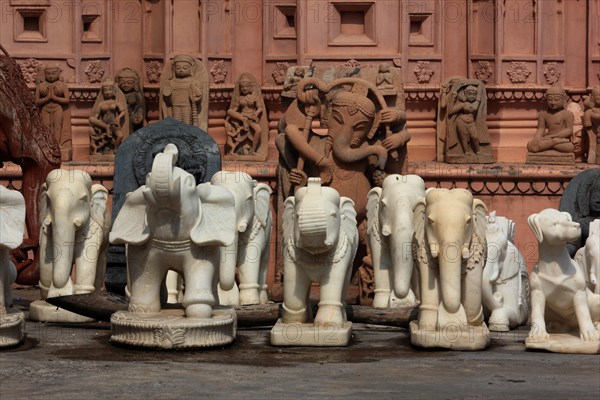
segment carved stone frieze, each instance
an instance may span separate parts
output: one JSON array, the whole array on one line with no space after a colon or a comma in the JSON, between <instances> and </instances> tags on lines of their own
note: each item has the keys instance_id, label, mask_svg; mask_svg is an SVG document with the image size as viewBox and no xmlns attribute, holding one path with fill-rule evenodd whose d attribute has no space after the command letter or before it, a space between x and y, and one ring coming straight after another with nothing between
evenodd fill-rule
<instances>
[{"instance_id":1,"label":"carved stone frieze","mask_svg":"<svg viewBox=\"0 0 600 400\"><path fill-rule=\"evenodd\" d=\"M26 83L35 83L36 79L39 68L41 64L37 59L29 58L20 63L21 70L25 79Z\"/></svg>"},{"instance_id":2,"label":"carved stone frieze","mask_svg":"<svg viewBox=\"0 0 600 400\"><path fill-rule=\"evenodd\" d=\"M162 71L162 67L160 62L158 61L151 61L147 63L146 68L146 75L149 83L158 83L160 79L160 75Z\"/></svg>"},{"instance_id":3,"label":"carved stone frieze","mask_svg":"<svg viewBox=\"0 0 600 400\"><path fill-rule=\"evenodd\" d=\"M287 62L277 62L271 74L273 78L275 83L279 85L282 85L285 81L286 74L289 67L289 63Z\"/></svg>"},{"instance_id":4,"label":"carved stone frieze","mask_svg":"<svg viewBox=\"0 0 600 400\"><path fill-rule=\"evenodd\" d=\"M221 83L225 83L228 72L229 72L226 64L224 60L216 60L210 70L210 73L213 79L214 83L220 84Z\"/></svg>"},{"instance_id":5,"label":"carved stone frieze","mask_svg":"<svg viewBox=\"0 0 600 400\"><path fill-rule=\"evenodd\" d=\"M554 62L549 62L551 63L547 63L544 67L544 76L548 84L552 85L558 82L561 76L561 69L558 63Z\"/></svg>"},{"instance_id":6,"label":"carved stone frieze","mask_svg":"<svg viewBox=\"0 0 600 400\"><path fill-rule=\"evenodd\" d=\"M478 61L475 65L475 77L485 83L488 83L493 74L492 67L489 61Z\"/></svg>"}]
</instances>

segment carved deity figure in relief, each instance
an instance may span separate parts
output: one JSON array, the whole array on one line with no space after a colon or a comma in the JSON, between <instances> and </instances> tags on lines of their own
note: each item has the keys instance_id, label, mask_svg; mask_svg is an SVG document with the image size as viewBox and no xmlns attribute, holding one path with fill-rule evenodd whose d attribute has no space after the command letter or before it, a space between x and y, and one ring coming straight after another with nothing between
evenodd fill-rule
<instances>
[{"instance_id":1,"label":"carved deity figure in relief","mask_svg":"<svg viewBox=\"0 0 600 400\"><path fill-rule=\"evenodd\" d=\"M40 109L41 118L44 124L50 129L60 146L62 161L70 161L72 157L72 143L70 127L70 117L69 106L70 94L67 86L63 81L61 74L62 71L59 65L54 64L44 68L40 71L38 76L44 77L37 83L35 95L36 104Z\"/></svg>"},{"instance_id":2,"label":"carved deity figure in relief","mask_svg":"<svg viewBox=\"0 0 600 400\"><path fill-rule=\"evenodd\" d=\"M197 126L206 131L208 128L208 75L205 67L200 61L188 55L178 55L173 58L172 62L167 64L161 76L160 99L160 114L162 118L169 116L175 119L188 124Z\"/></svg>"},{"instance_id":3,"label":"carved deity figure in relief","mask_svg":"<svg viewBox=\"0 0 600 400\"><path fill-rule=\"evenodd\" d=\"M567 96L563 88L558 86L555 86L547 90L546 95L548 110L541 112L538 118L538 126L537 131L534 137L527 145L528 152L537 153L549 150L555 150L561 153L572 153L574 150L574 146L571 142L571 138L573 133L573 124L574 118L573 113L565 109Z\"/></svg>"},{"instance_id":4,"label":"carved deity figure in relief","mask_svg":"<svg viewBox=\"0 0 600 400\"><path fill-rule=\"evenodd\" d=\"M287 92L290 97L296 97L296 92L297 84L305 77L306 73L306 69L302 67L296 67L292 76L289 80L284 83L283 88L283 92L285 93Z\"/></svg>"},{"instance_id":5,"label":"carved deity figure in relief","mask_svg":"<svg viewBox=\"0 0 600 400\"><path fill-rule=\"evenodd\" d=\"M227 138L225 149L227 155L256 156L259 152L259 148L266 149L268 129L265 106L261 91L255 78L250 73L243 73L238 80L234 90L230 107L227 112L225 123Z\"/></svg>"},{"instance_id":6,"label":"carved deity figure in relief","mask_svg":"<svg viewBox=\"0 0 600 400\"><path fill-rule=\"evenodd\" d=\"M486 124L487 112L487 101L484 83L477 80L471 80L459 77L455 77L447 80L442 86L440 96L438 119L438 157L449 163L489 163L494 162L491 150L490 139ZM442 151L443 157L439 156Z\"/></svg>"},{"instance_id":7,"label":"carved deity figure in relief","mask_svg":"<svg viewBox=\"0 0 600 400\"><path fill-rule=\"evenodd\" d=\"M393 76L389 64L383 64L379 65L378 69L378 73L376 79L376 84L378 89L382 91L395 90Z\"/></svg>"},{"instance_id":8,"label":"carved deity figure in relief","mask_svg":"<svg viewBox=\"0 0 600 400\"><path fill-rule=\"evenodd\" d=\"M600 141L600 86L596 86L592 91L590 96L584 104L586 108L583 118L583 130L582 139L587 143L587 163L600 164L600 152L598 149Z\"/></svg>"},{"instance_id":9,"label":"carved deity figure in relief","mask_svg":"<svg viewBox=\"0 0 600 400\"><path fill-rule=\"evenodd\" d=\"M101 89L99 93L89 118L90 130L90 155L109 155L114 154L122 142L129 134L129 120L126 101L124 95L118 87L113 79L107 78L102 83Z\"/></svg>"},{"instance_id":10,"label":"carved deity figure in relief","mask_svg":"<svg viewBox=\"0 0 600 400\"><path fill-rule=\"evenodd\" d=\"M117 84L125 96L128 109L129 119L129 129L130 133L139 129L145 125L146 105L143 93L142 82L138 73L138 72L131 68L122 68L117 74L115 78Z\"/></svg>"}]
</instances>

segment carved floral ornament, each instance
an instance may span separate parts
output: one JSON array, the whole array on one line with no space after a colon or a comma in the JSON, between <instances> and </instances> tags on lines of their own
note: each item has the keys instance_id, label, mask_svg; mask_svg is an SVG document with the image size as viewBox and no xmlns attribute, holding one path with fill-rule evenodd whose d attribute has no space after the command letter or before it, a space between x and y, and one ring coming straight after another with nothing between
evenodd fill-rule
<instances>
[{"instance_id":1,"label":"carved floral ornament","mask_svg":"<svg viewBox=\"0 0 600 400\"><path fill-rule=\"evenodd\" d=\"M357 68L361 67L361 63L357 60L355 59L351 59L345 62L347 63L343 64L347 67L353 68Z\"/></svg>"},{"instance_id":2,"label":"carved floral ornament","mask_svg":"<svg viewBox=\"0 0 600 400\"><path fill-rule=\"evenodd\" d=\"M430 61L418 61L417 65L413 71L416 76L419 83L429 83L431 79L435 72L432 67Z\"/></svg>"},{"instance_id":3,"label":"carved floral ornament","mask_svg":"<svg viewBox=\"0 0 600 400\"><path fill-rule=\"evenodd\" d=\"M228 74L228 69L226 64L224 60L216 60L211 68L210 73L213 78L214 83L224 83Z\"/></svg>"},{"instance_id":4,"label":"carved floral ornament","mask_svg":"<svg viewBox=\"0 0 600 400\"><path fill-rule=\"evenodd\" d=\"M158 83L160 79L160 77L162 70L161 65L159 61L150 61L147 65L146 69L146 73L148 81L148 82L153 83Z\"/></svg>"},{"instance_id":5,"label":"carved floral ornament","mask_svg":"<svg viewBox=\"0 0 600 400\"><path fill-rule=\"evenodd\" d=\"M551 63L547 63L544 67L544 75L548 84L552 85L559 81L561 74L560 65L556 62L549 62Z\"/></svg>"},{"instance_id":6,"label":"carved floral ornament","mask_svg":"<svg viewBox=\"0 0 600 400\"><path fill-rule=\"evenodd\" d=\"M275 83L279 85L283 84L285 82L285 78L289 64L286 62L277 62L273 70L272 75L273 78Z\"/></svg>"},{"instance_id":7,"label":"carved floral ornament","mask_svg":"<svg viewBox=\"0 0 600 400\"><path fill-rule=\"evenodd\" d=\"M478 61L475 65L475 76L476 78L484 83L488 83L488 82L492 75L493 71L492 72L492 67L489 61Z\"/></svg>"},{"instance_id":8,"label":"carved floral ornament","mask_svg":"<svg viewBox=\"0 0 600 400\"><path fill-rule=\"evenodd\" d=\"M29 58L20 63L20 67L25 80L27 83L31 83L35 82L37 75L41 62L32 58Z\"/></svg>"},{"instance_id":9,"label":"carved floral ornament","mask_svg":"<svg viewBox=\"0 0 600 400\"><path fill-rule=\"evenodd\" d=\"M105 73L105 71L102 65L100 60L99 60L89 62L84 71L87 76L90 83L100 83Z\"/></svg>"},{"instance_id":10,"label":"carved floral ornament","mask_svg":"<svg viewBox=\"0 0 600 400\"><path fill-rule=\"evenodd\" d=\"M509 75L510 80L513 84L522 83L526 83L527 79L532 73L529 68L525 62L521 62L513 61L510 65L507 70L507 74Z\"/></svg>"}]
</instances>

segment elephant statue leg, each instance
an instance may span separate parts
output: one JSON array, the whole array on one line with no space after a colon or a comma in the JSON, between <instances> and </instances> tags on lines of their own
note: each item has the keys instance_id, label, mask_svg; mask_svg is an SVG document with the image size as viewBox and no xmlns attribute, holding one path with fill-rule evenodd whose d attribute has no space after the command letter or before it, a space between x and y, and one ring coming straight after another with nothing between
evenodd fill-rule
<instances>
[{"instance_id":1,"label":"elephant statue leg","mask_svg":"<svg viewBox=\"0 0 600 400\"><path fill-rule=\"evenodd\" d=\"M482 274L481 267L476 266L473 270L468 270L464 279L461 289L461 296L463 300L462 304L464 308L469 325L477 326L481 325L484 321L483 307L481 301L482 296L481 292L482 282Z\"/></svg>"},{"instance_id":2,"label":"elephant statue leg","mask_svg":"<svg viewBox=\"0 0 600 400\"><path fill-rule=\"evenodd\" d=\"M258 273L259 295L259 300L260 304L267 304L269 300L268 293L267 277L269 256L268 258L270 249L269 246L265 246L262 251L261 260ZM267 241L268 244L270 242L270 238Z\"/></svg>"},{"instance_id":3,"label":"elephant statue leg","mask_svg":"<svg viewBox=\"0 0 600 400\"><path fill-rule=\"evenodd\" d=\"M332 323L341 326L346 322L345 318L344 305L342 297L345 292L344 289L347 285L348 270L351 268L344 268L348 263L341 262L333 266L332 271L328 274L324 274L323 278L320 283L320 298L318 310L315 317L314 323L324 325Z\"/></svg>"},{"instance_id":4,"label":"elephant statue leg","mask_svg":"<svg viewBox=\"0 0 600 400\"><path fill-rule=\"evenodd\" d=\"M215 273L215 263L207 260L199 259L193 259L183 265L183 271L185 286L185 291L182 304L185 308L187 318L211 318L212 314L212 307L216 304L216 300L213 294L213 280Z\"/></svg>"},{"instance_id":5,"label":"elephant statue leg","mask_svg":"<svg viewBox=\"0 0 600 400\"><path fill-rule=\"evenodd\" d=\"M260 258L261 254L261 250L256 242L256 245L243 245L238 248L239 282L239 300L241 305L260 304L259 291L260 287L259 283L259 270L261 262Z\"/></svg>"},{"instance_id":6,"label":"elephant statue leg","mask_svg":"<svg viewBox=\"0 0 600 400\"><path fill-rule=\"evenodd\" d=\"M311 282L305 271L294 263L284 261L284 295L282 319L282 323L302 323L307 322L309 311L306 309L309 308L307 292L309 294ZM286 280L288 283L286 286Z\"/></svg>"},{"instance_id":7,"label":"elephant statue leg","mask_svg":"<svg viewBox=\"0 0 600 400\"><path fill-rule=\"evenodd\" d=\"M154 249L147 250L146 246L129 246L128 251L127 260L129 273L132 284L129 311L133 313L159 313L161 309L160 298L160 292L163 279L166 274L168 268L164 263L165 260L160 258L160 252ZM154 268L147 268L148 264L154 265ZM156 269L161 270L158 274Z\"/></svg>"},{"instance_id":8,"label":"elephant statue leg","mask_svg":"<svg viewBox=\"0 0 600 400\"><path fill-rule=\"evenodd\" d=\"M426 265L420 265L419 269L420 277L419 275L420 286L421 302L419 308L419 317L418 322L420 329L427 330L435 330L437 323L437 314L440 301L439 291L436 272ZM430 288L435 288L435 290L430 290Z\"/></svg>"},{"instance_id":9,"label":"elephant statue leg","mask_svg":"<svg viewBox=\"0 0 600 400\"><path fill-rule=\"evenodd\" d=\"M393 268L389 252L380 245L370 243L371 252L374 269L374 281L375 285L374 292L373 307L384 308L390 307L391 287Z\"/></svg>"},{"instance_id":10,"label":"elephant statue leg","mask_svg":"<svg viewBox=\"0 0 600 400\"><path fill-rule=\"evenodd\" d=\"M167 303L172 304L180 303L182 300L181 298L182 280L181 276L176 272L171 270L167 272L166 281L167 299Z\"/></svg>"}]
</instances>

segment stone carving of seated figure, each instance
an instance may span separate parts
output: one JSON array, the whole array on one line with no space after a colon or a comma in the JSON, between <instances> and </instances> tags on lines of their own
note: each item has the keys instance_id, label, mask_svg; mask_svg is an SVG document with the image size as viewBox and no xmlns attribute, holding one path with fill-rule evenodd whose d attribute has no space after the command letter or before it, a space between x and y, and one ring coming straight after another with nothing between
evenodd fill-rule
<instances>
[{"instance_id":1,"label":"stone carving of seated figure","mask_svg":"<svg viewBox=\"0 0 600 400\"><path fill-rule=\"evenodd\" d=\"M566 93L562 87L558 86L553 86L547 90L546 95L548 110L540 113L538 119L538 126L537 131L533 139L527 143L528 154L527 163L535 163L568 164L574 163L574 146L571 140L573 133L574 118L573 113L565 108L567 97Z\"/></svg>"}]
</instances>

